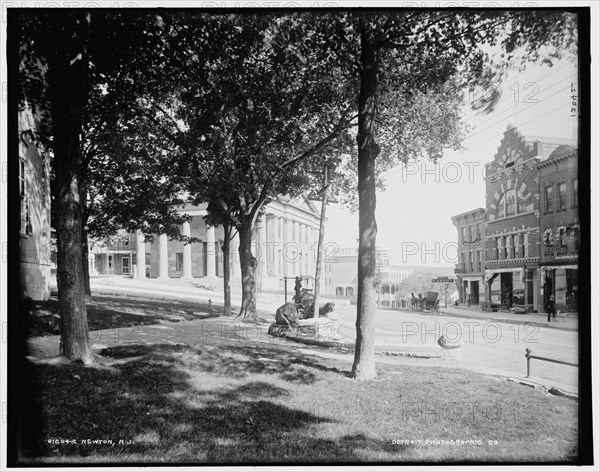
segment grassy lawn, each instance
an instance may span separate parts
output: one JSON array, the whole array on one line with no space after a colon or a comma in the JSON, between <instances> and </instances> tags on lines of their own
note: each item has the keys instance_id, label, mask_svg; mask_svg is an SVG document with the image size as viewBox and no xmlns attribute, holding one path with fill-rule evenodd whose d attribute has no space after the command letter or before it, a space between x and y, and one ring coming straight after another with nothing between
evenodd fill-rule
<instances>
[{"instance_id":1,"label":"grassy lawn","mask_svg":"<svg viewBox=\"0 0 600 472\"><path fill-rule=\"evenodd\" d=\"M177 321L186 321L205 318L214 315L220 309L216 307L214 313L207 304L200 302L168 300L143 296L120 294L114 296L94 294L93 301L86 304L87 308L89 330L96 330L110 329ZM60 334L59 325L58 297L54 296L48 300L31 302L29 313L29 332L32 337Z\"/></svg>"},{"instance_id":2,"label":"grassy lawn","mask_svg":"<svg viewBox=\"0 0 600 472\"><path fill-rule=\"evenodd\" d=\"M103 350L96 366L69 364L29 364L38 398L31 411L39 410L40 418L32 419L35 435L27 439L29 459L47 462L229 463L254 462L318 462L497 461L573 461L577 454L577 401L553 396L505 380L458 369L378 364L379 380L360 383L347 378L351 359L330 360L300 352L300 347L263 343L211 343L195 347L185 345L119 346ZM481 443L411 445L411 440L481 441ZM80 444L85 440L113 440L113 444ZM76 444L55 443L61 440L75 440Z\"/></svg>"}]
</instances>

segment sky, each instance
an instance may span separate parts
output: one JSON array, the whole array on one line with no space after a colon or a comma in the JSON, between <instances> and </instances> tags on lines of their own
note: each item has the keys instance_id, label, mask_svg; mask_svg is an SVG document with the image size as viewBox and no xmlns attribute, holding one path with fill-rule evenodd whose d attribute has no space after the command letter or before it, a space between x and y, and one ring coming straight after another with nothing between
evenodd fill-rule
<instances>
[{"instance_id":1,"label":"sky","mask_svg":"<svg viewBox=\"0 0 600 472\"><path fill-rule=\"evenodd\" d=\"M446 151L442 160L436 165L426 162L411 163L406 167L395 168L386 175L386 190L378 192L376 217L378 225L377 246L390 254L392 265L428 266L449 267L457 262L457 232L451 221L452 216L480 207L485 209L485 183L483 177L484 164L492 161L508 125L514 125L523 136L540 136L572 139L577 143L577 119L571 115L573 89L578 90L577 63L563 60L551 67L532 65L522 72L512 71L500 86L501 96L495 110L489 114L475 113L467 105L464 109L464 119L471 129L463 142L464 152ZM327 209L326 241L342 248L357 247L358 217L339 205L332 204Z\"/></svg>"}]
</instances>

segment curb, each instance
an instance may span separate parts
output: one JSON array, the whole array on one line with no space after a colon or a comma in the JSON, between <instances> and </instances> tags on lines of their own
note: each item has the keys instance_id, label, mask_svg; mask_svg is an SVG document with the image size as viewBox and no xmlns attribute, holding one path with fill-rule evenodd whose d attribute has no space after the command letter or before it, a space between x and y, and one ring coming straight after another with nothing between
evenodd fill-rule
<instances>
[{"instance_id":1,"label":"curb","mask_svg":"<svg viewBox=\"0 0 600 472\"><path fill-rule=\"evenodd\" d=\"M555 396L559 396L568 398L573 399L578 399L578 393L572 392L553 386L549 387L544 384L537 382L531 380L527 378L507 377L507 381L513 382L522 385L530 387L536 389L540 389L547 393L551 394Z\"/></svg>"},{"instance_id":2,"label":"curb","mask_svg":"<svg viewBox=\"0 0 600 472\"><path fill-rule=\"evenodd\" d=\"M375 355L393 356L417 358L443 358L443 349L437 345L433 346L424 346L385 344L375 345ZM284 339L309 345L330 348L335 348L339 351L345 353L353 353L355 350L355 341L349 340L330 341L326 340L318 339L314 336L301 336L283 333L277 336L270 333L267 334L275 338Z\"/></svg>"},{"instance_id":3,"label":"curb","mask_svg":"<svg viewBox=\"0 0 600 472\"><path fill-rule=\"evenodd\" d=\"M578 328L574 328L565 326L559 326L549 323L534 321L530 321L514 319L500 318L490 318L475 316L470 316L459 313L444 311L440 311L436 313L441 316L450 316L459 318L470 319L475 319L490 322L496 322L510 324L522 324L520 325L528 324L533 325L533 324L553 329L578 332Z\"/></svg>"}]
</instances>

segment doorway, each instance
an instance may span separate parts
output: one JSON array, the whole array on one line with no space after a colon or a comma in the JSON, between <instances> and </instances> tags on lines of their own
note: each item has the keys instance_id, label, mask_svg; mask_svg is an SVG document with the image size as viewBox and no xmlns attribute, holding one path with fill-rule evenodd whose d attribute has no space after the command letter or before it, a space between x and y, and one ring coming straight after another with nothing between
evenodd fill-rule
<instances>
[{"instance_id":1,"label":"doorway","mask_svg":"<svg viewBox=\"0 0 600 472\"><path fill-rule=\"evenodd\" d=\"M500 286L501 292L500 294L501 304L506 310L506 308L510 309L512 307L513 287L513 272L507 272L505 273L501 273L500 282L501 282Z\"/></svg>"},{"instance_id":2,"label":"doorway","mask_svg":"<svg viewBox=\"0 0 600 472\"><path fill-rule=\"evenodd\" d=\"M549 300L549 296L554 295L554 270L550 271L548 271L548 273L545 279L544 290L544 310L547 305Z\"/></svg>"},{"instance_id":3,"label":"doorway","mask_svg":"<svg viewBox=\"0 0 600 472\"><path fill-rule=\"evenodd\" d=\"M479 282L477 281L472 281L471 284L471 304L475 305L479 305Z\"/></svg>"}]
</instances>

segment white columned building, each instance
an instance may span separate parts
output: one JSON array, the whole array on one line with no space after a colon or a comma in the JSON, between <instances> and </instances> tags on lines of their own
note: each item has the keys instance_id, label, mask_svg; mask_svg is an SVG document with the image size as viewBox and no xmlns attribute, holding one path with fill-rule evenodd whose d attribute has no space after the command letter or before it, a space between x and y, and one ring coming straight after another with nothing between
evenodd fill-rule
<instances>
[{"instance_id":1,"label":"white columned building","mask_svg":"<svg viewBox=\"0 0 600 472\"><path fill-rule=\"evenodd\" d=\"M183 251L183 259L182 263L183 265L183 278L188 279L192 277L192 264L191 243L184 242ZM182 235L187 237L191 237L191 227L189 221L184 221L182 227Z\"/></svg>"},{"instance_id":2,"label":"white columned building","mask_svg":"<svg viewBox=\"0 0 600 472\"><path fill-rule=\"evenodd\" d=\"M291 199L282 195L268 204L262 217L254 229L254 251L258 259L257 276L257 286L264 290L276 290L284 287L283 277L314 275L314 250L311 245L316 245L319 221L319 213L314 204L305 198ZM183 207L179 212L187 217L181 228L181 233L185 240L169 239L166 234L154 235L144 235L139 230L129 236L131 243L124 241L120 252L136 253L138 264L137 278L147 278L147 266L150 278L169 279L217 278L223 276L223 258L220 243L223 239L223 227L207 227L203 217L207 214L205 205ZM112 251L108 254L112 259L107 261L105 253L91 255L97 262L102 255L106 259L94 265L100 274L129 275L124 269L123 257L113 257ZM230 249L230 263L232 282L241 279L239 252L239 237L237 233L232 239Z\"/></svg>"},{"instance_id":3,"label":"white columned building","mask_svg":"<svg viewBox=\"0 0 600 472\"><path fill-rule=\"evenodd\" d=\"M216 263L215 256L217 255L216 251L215 238L215 227L208 227L206 231L207 250L206 251L206 277L216 277Z\"/></svg>"},{"instance_id":4,"label":"white columned building","mask_svg":"<svg viewBox=\"0 0 600 472\"><path fill-rule=\"evenodd\" d=\"M146 279L146 249L145 236L140 230L136 230L136 244L137 266L137 279Z\"/></svg>"},{"instance_id":5,"label":"white columned building","mask_svg":"<svg viewBox=\"0 0 600 472\"><path fill-rule=\"evenodd\" d=\"M238 233L234 229L235 235L232 239L230 246L230 261L232 270L231 271L231 277L236 278L241 278L241 269L239 253L239 237Z\"/></svg>"},{"instance_id":6,"label":"white columned building","mask_svg":"<svg viewBox=\"0 0 600 472\"><path fill-rule=\"evenodd\" d=\"M158 278L169 278L168 271L168 263L169 259L168 254L168 240L167 235L163 233L159 235L159 271Z\"/></svg>"}]
</instances>

